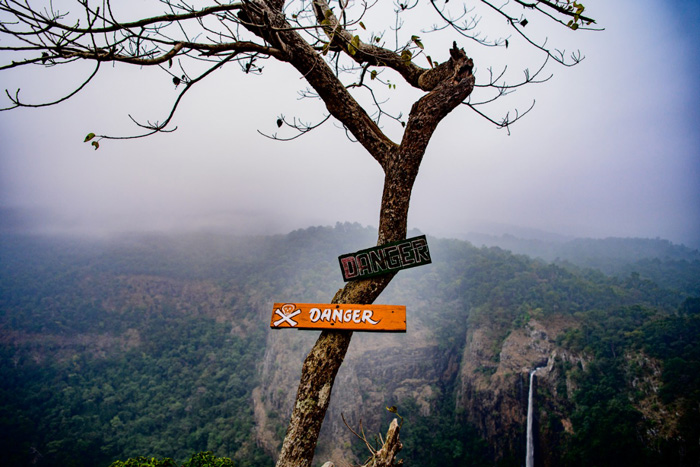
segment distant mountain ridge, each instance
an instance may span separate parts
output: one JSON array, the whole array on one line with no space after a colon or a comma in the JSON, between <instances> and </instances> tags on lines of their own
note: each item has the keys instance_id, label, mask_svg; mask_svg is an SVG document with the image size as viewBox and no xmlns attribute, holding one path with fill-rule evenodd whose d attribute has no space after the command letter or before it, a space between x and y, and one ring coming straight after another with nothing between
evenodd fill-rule
<instances>
[{"instance_id":1,"label":"distant mountain ridge","mask_svg":"<svg viewBox=\"0 0 700 467\"><path fill-rule=\"evenodd\" d=\"M644 259L677 260L695 261L700 260L700 251L662 239L612 237L597 239L590 238L558 239L545 240L538 238L519 237L511 234L493 235L472 232L459 237L472 243L476 246L496 246L513 252L517 254L523 254L548 261L553 261L557 259L566 260L577 263L586 258L601 258L605 257L621 261L635 262Z\"/></svg>"},{"instance_id":2,"label":"distant mountain ridge","mask_svg":"<svg viewBox=\"0 0 700 467\"><path fill-rule=\"evenodd\" d=\"M700 294L700 251L662 239L628 238L613 238L595 239L587 238L547 240L522 238L507 234L496 236L484 234L471 233L462 237L476 246L498 247L518 254L522 254L551 263L595 269L612 276L625 277L633 273L637 273L663 286L691 294Z\"/></svg>"}]
</instances>

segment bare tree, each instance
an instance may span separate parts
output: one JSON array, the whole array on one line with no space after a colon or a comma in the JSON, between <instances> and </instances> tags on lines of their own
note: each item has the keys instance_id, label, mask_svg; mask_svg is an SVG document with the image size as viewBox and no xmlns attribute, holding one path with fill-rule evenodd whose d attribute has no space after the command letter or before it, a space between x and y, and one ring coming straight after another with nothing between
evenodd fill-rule
<instances>
[{"instance_id":1,"label":"bare tree","mask_svg":"<svg viewBox=\"0 0 700 467\"><path fill-rule=\"evenodd\" d=\"M32 66L65 66L77 61L92 62L95 68L71 92L50 102L31 103L17 90L6 90L5 110L21 107L39 107L60 103L84 89L105 63L123 62L143 67L155 67L168 74L179 92L163 121L133 121L138 129L134 135L122 136L89 133L86 138L97 150L101 140L140 137L173 130L172 121L182 97L216 70L236 63L244 73L261 73L263 60L274 59L291 64L311 87L303 94L323 101L328 113L313 124L278 117L277 126L286 126L295 138L333 119L379 163L385 173L377 244L405 239L410 196L427 146L438 124L461 104L505 129L531 109L496 119L481 109L523 85L546 81L545 67L549 61L570 67L582 59L577 53L568 56L529 34L528 23L535 18L573 30L589 29L594 20L584 15L584 6L572 0L513 0L495 3L485 0L466 2L396 0L389 11L391 26L371 31L364 24L388 6L372 0L292 0L211 0L205 8L181 0L158 0L163 13L155 16L128 18L121 1L118 6L107 0L0 0L0 70ZM336 375L351 341L352 332L323 331L304 363L296 400L277 465L289 467L310 466ZM526 71L520 82L505 82L504 71L485 70L483 82L476 83L474 63L456 41L475 46L507 48L517 42L533 48L541 58L533 73ZM388 275L349 283L334 296L333 303L371 304L394 277ZM405 118L388 111L379 91L396 86L386 75L422 92ZM452 44L438 53L445 58L439 63L427 54L421 35L450 34ZM490 40L480 22L485 14L500 18L507 32ZM383 122L401 126L403 133L400 142L391 141L382 128ZM404 21L412 12L420 12L420 31L410 31ZM476 88L481 92L479 101L471 97ZM63 2L73 9L63 10Z\"/></svg>"}]
</instances>

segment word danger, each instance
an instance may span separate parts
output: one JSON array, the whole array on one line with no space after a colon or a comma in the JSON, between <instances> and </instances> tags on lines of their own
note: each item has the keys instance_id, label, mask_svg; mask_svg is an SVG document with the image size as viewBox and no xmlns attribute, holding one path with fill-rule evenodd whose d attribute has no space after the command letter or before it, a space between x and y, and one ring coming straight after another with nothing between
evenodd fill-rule
<instances>
[{"instance_id":1,"label":"word danger","mask_svg":"<svg viewBox=\"0 0 700 467\"><path fill-rule=\"evenodd\" d=\"M333 309L327 308L322 311L318 308L312 308L309 313L311 322L315 323L319 321L347 323L351 322L358 323L368 323L372 325L379 324L379 321L372 320L373 312L372 310L350 309L343 309L339 308Z\"/></svg>"},{"instance_id":2,"label":"word danger","mask_svg":"<svg viewBox=\"0 0 700 467\"><path fill-rule=\"evenodd\" d=\"M384 305L329 304L274 303L270 325L272 329L329 329L357 331L406 332L406 306Z\"/></svg>"},{"instance_id":3,"label":"word danger","mask_svg":"<svg viewBox=\"0 0 700 467\"><path fill-rule=\"evenodd\" d=\"M363 279L417 266L431 263L430 253L425 235L383 245L340 256L339 261L344 281Z\"/></svg>"}]
</instances>

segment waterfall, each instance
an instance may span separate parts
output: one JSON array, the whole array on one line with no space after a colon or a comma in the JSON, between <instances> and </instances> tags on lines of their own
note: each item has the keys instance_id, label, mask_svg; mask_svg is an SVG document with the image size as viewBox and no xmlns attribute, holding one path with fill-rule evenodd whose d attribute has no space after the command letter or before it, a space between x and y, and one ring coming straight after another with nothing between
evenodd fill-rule
<instances>
[{"instance_id":1,"label":"waterfall","mask_svg":"<svg viewBox=\"0 0 700 467\"><path fill-rule=\"evenodd\" d=\"M533 434L534 418L534 381L536 372L543 367L538 367L530 372L530 376L528 398L527 425L527 429L526 434L527 438L526 455L526 467L534 467L534 438Z\"/></svg>"}]
</instances>

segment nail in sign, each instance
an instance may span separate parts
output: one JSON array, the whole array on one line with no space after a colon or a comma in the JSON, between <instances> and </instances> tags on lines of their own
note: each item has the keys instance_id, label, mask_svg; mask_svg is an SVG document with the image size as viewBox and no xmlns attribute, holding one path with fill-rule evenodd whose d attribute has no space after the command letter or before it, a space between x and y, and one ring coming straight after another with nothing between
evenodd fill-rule
<instances>
[{"instance_id":1,"label":"nail in sign","mask_svg":"<svg viewBox=\"0 0 700 467\"><path fill-rule=\"evenodd\" d=\"M406 306L390 305L326 304L278 303L274 303L270 326L273 329L328 329L358 331L400 332L406 332Z\"/></svg>"},{"instance_id":2,"label":"nail in sign","mask_svg":"<svg viewBox=\"0 0 700 467\"><path fill-rule=\"evenodd\" d=\"M424 235L379 246L340 256L339 261L344 281L364 279L430 263L431 259L426 237Z\"/></svg>"}]
</instances>

